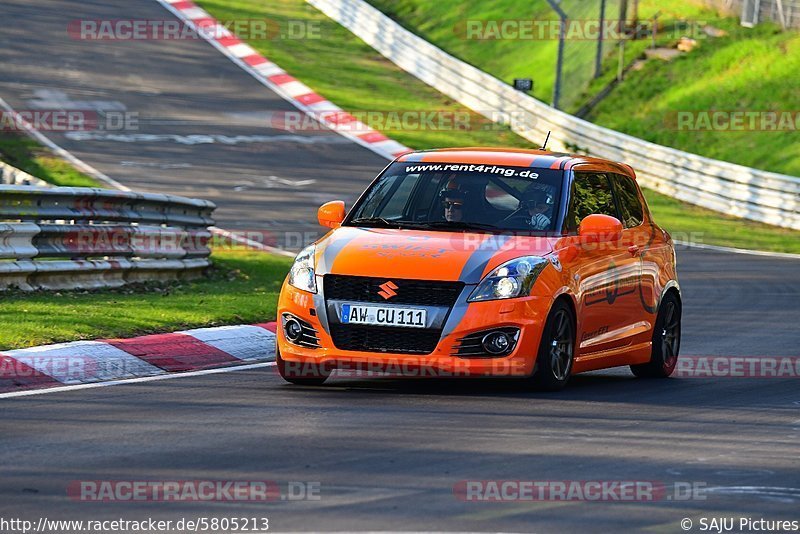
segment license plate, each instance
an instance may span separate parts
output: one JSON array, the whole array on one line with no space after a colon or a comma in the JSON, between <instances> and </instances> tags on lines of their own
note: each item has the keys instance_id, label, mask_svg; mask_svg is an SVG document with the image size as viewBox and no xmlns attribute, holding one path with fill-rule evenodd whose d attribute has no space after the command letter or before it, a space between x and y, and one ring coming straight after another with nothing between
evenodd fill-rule
<instances>
[{"instance_id":1,"label":"license plate","mask_svg":"<svg viewBox=\"0 0 800 534\"><path fill-rule=\"evenodd\" d=\"M343 304L341 311L341 322L344 324L360 324L382 326L421 328L426 328L427 311L423 309L388 307Z\"/></svg>"}]
</instances>

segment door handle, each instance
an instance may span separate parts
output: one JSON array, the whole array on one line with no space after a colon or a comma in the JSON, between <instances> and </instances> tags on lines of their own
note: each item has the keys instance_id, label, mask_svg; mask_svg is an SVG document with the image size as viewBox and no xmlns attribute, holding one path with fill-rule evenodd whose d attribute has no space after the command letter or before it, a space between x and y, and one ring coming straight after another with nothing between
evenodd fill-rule
<instances>
[{"instance_id":1,"label":"door handle","mask_svg":"<svg viewBox=\"0 0 800 534\"><path fill-rule=\"evenodd\" d=\"M635 245L632 245L628 247L628 252L633 256L637 255L640 249L639 246Z\"/></svg>"}]
</instances>

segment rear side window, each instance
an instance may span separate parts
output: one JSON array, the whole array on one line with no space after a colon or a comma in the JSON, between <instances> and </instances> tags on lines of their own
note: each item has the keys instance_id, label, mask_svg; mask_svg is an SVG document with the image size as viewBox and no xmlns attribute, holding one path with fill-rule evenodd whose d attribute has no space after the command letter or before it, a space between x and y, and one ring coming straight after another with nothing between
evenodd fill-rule
<instances>
[{"instance_id":1,"label":"rear side window","mask_svg":"<svg viewBox=\"0 0 800 534\"><path fill-rule=\"evenodd\" d=\"M631 178L625 176L615 175L611 177L614 186L622 217L621 221L626 229L637 226L643 223L643 215L644 209L637 191L637 187Z\"/></svg>"},{"instance_id":2,"label":"rear side window","mask_svg":"<svg viewBox=\"0 0 800 534\"><path fill-rule=\"evenodd\" d=\"M610 182L607 174L589 173L576 173L572 186L569 207L565 223L566 229L570 232L576 232L582 220L590 214L601 214L618 217Z\"/></svg>"}]
</instances>

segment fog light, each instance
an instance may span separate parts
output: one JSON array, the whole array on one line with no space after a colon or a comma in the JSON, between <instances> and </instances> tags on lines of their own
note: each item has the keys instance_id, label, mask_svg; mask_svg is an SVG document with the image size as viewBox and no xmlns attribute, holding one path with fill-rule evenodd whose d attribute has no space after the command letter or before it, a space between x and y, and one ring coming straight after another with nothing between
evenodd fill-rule
<instances>
[{"instance_id":1,"label":"fog light","mask_svg":"<svg viewBox=\"0 0 800 534\"><path fill-rule=\"evenodd\" d=\"M505 353L510 348L511 340L506 333L498 331L499 332L492 332L483 337L482 341L482 345L486 352L496 355Z\"/></svg>"},{"instance_id":2,"label":"fog light","mask_svg":"<svg viewBox=\"0 0 800 534\"><path fill-rule=\"evenodd\" d=\"M302 328L300 324L297 320L293 318L289 318L284 325L284 329L287 339L293 342L297 342L302 335Z\"/></svg>"}]
</instances>

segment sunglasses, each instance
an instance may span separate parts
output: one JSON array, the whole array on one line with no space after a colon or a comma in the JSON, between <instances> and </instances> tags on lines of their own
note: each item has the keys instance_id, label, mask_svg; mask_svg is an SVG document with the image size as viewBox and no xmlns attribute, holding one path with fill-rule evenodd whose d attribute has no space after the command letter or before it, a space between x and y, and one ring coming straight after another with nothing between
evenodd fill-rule
<instances>
[{"instance_id":1,"label":"sunglasses","mask_svg":"<svg viewBox=\"0 0 800 534\"><path fill-rule=\"evenodd\" d=\"M459 202L447 201L443 201L442 203L445 208L448 209L461 209L463 204L463 203Z\"/></svg>"}]
</instances>

